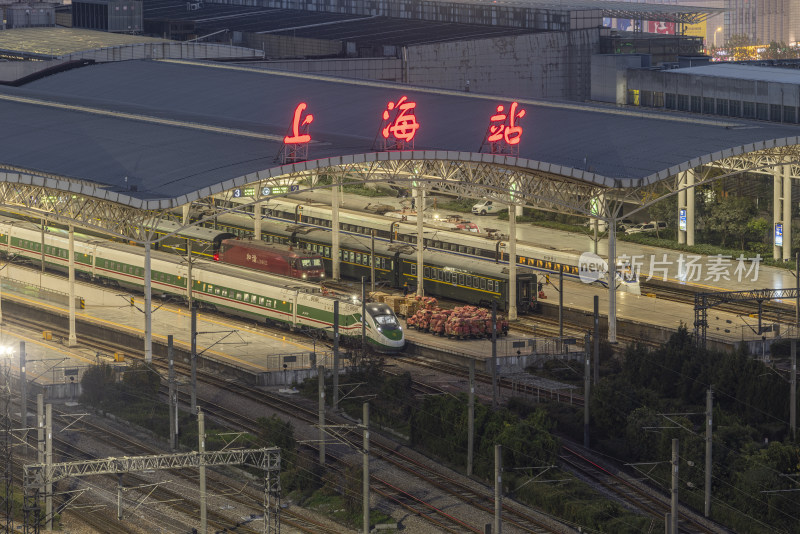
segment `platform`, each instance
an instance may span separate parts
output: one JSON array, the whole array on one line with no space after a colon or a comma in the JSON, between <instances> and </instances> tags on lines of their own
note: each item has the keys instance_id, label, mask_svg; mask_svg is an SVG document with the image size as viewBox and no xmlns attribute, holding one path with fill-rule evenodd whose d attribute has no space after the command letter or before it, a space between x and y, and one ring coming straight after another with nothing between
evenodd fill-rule
<instances>
[{"instance_id":1,"label":"platform","mask_svg":"<svg viewBox=\"0 0 800 534\"><path fill-rule=\"evenodd\" d=\"M738 273L735 269L740 266L736 258L730 258L730 265L725 258L722 263L717 263L714 256L707 256L648 246L617 240L616 251L617 259L636 258L637 264L641 263L641 280L645 283L650 276L670 282L694 286L699 291L728 291L758 288L792 288L796 286L796 278L789 268L794 269L793 261L785 269L760 265L757 277L753 271L747 274L752 262L746 261L742 266L745 270ZM541 227L526 223L517 223L517 242L539 247L547 247L557 250L568 250L578 255L593 251L593 231L587 226L584 232L571 232ZM369 204L382 204L399 207L407 204L409 200L392 197L367 197L355 194L343 193L341 208L361 212ZM492 228L508 235L509 225L508 220L501 220L495 215L482 216L462 213L465 218L479 225L479 229ZM296 200L306 199L330 204L330 195L323 198L310 193L289 197ZM598 242L597 253L607 258L608 238L601 238ZM428 213L444 215L455 212L434 208L429 204ZM679 277L678 266L681 260L690 277ZM692 260L691 256L699 257L692 263L701 267L686 266ZM727 280L724 274L717 273L727 272Z\"/></svg>"},{"instance_id":2,"label":"platform","mask_svg":"<svg viewBox=\"0 0 800 534\"><path fill-rule=\"evenodd\" d=\"M224 362L226 367L235 368L243 373L256 375L280 372L285 379L299 378L295 374L320 364L328 366L326 347L317 347L317 341L288 331L283 335L273 334L242 321L197 313L197 354L205 364L215 361ZM76 281L75 295L85 301L85 309L76 309L76 321L89 322L143 341L136 351L143 349L144 329L143 298L118 289L109 289ZM38 270L8 263L2 270L2 300L52 311L62 316L68 315L67 282L63 277L43 274ZM167 335L172 335L177 354L188 353L191 346L191 315L185 305L153 299L152 336L154 344L167 345ZM59 367L73 366L84 367L103 361L113 361L113 354L101 354L78 347L67 347L64 339L46 340L42 338L30 340L31 344L46 352L58 354L66 363ZM8 328L2 333L5 341ZM37 288L44 288L40 295Z\"/></svg>"}]
</instances>

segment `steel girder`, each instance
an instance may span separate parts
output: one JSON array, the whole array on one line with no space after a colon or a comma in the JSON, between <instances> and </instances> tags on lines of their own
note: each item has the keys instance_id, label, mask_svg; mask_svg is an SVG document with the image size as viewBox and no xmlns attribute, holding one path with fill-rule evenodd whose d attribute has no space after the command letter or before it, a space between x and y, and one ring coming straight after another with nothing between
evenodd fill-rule
<instances>
[{"instance_id":1,"label":"steel girder","mask_svg":"<svg viewBox=\"0 0 800 534\"><path fill-rule=\"evenodd\" d=\"M221 192L222 196L230 198L250 188L246 195L253 203L290 194L287 189L275 195L275 187L296 186L291 193L322 189L338 184L388 183L405 187L420 185L452 196L482 198L549 211L608 219L616 217L624 203L642 209L679 191L681 173L650 180L644 185L625 185L619 180L603 185L559 174L518 167L471 161L430 159L426 160L388 160L345 164L290 173L256 181ZM85 182L58 177L58 189L35 184L45 182L27 174L27 180L19 180L19 173L0 173L0 203L6 208L51 221L97 230L140 243L153 242L153 235L145 228L163 218L172 217L178 205L162 210L147 210L78 193ZM790 165L792 176L800 176L800 145L769 148L701 163L695 182L696 186L749 172L770 174L775 166ZM202 214L203 220L213 219L218 213L210 196L192 203ZM271 194L264 194L264 187L269 187Z\"/></svg>"},{"instance_id":2,"label":"steel girder","mask_svg":"<svg viewBox=\"0 0 800 534\"><path fill-rule=\"evenodd\" d=\"M794 177L800 176L800 145L775 147L709 161L694 169L696 173L694 187L705 185L721 179L736 177L746 173L772 175L776 167L790 166L790 175ZM665 198L678 193L681 188L680 172L663 179L643 186L624 188L616 188L609 192L607 199L613 201L613 206L609 207L609 212L617 213L622 204L635 205L638 209L626 211L631 213L647 207Z\"/></svg>"},{"instance_id":3,"label":"steel girder","mask_svg":"<svg viewBox=\"0 0 800 534\"><path fill-rule=\"evenodd\" d=\"M696 331L695 343L702 348L706 346L708 322L707 318L708 310L716 306L727 303L749 302L758 302L760 315L760 302L781 299L797 299L800 291L796 288L761 289L700 293L695 294L695 319L694 324Z\"/></svg>"},{"instance_id":4,"label":"steel girder","mask_svg":"<svg viewBox=\"0 0 800 534\"><path fill-rule=\"evenodd\" d=\"M423 186L452 196L488 198L501 202L578 215L589 215L593 206L606 188L561 175L518 168L475 162L452 160L392 160L340 165L278 176L250 184L252 203L262 202L277 195L265 195L261 192L267 187L272 189L277 186L298 185L297 193L323 189L339 185L373 183L385 183L406 187ZM205 215L203 220L213 219L219 212L213 205L213 199L208 198L194 203L193 207ZM241 194L243 187L223 193L226 198L233 198L235 190Z\"/></svg>"},{"instance_id":5,"label":"steel girder","mask_svg":"<svg viewBox=\"0 0 800 534\"><path fill-rule=\"evenodd\" d=\"M197 468L202 464L206 466L225 465L247 465L267 471L280 471L280 449L276 447L271 448L197 452L131 457L114 457L102 459L46 464L29 464L24 466L23 481L25 489L32 489L70 477L111 474L140 471L188 468Z\"/></svg>"},{"instance_id":6,"label":"steel girder","mask_svg":"<svg viewBox=\"0 0 800 534\"><path fill-rule=\"evenodd\" d=\"M143 229L146 222L163 217L163 212L152 210L143 210L117 203L102 200L70 191L76 187L80 187L83 182L72 180L60 179L58 189L49 188L42 185L23 184L18 178L10 180L6 173L0 173L0 204L5 208L50 221L94 229L139 242L147 241L148 235Z\"/></svg>"}]
</instances>

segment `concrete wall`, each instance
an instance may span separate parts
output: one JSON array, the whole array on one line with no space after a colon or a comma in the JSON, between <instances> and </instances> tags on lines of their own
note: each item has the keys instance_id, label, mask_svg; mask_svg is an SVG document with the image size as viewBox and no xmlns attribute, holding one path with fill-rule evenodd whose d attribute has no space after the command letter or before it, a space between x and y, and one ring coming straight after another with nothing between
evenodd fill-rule
<instances>
[{"instance_id":1,"label":"concrete wall","mask_svg":"<svg viewBox=\"0 0 800 534\"><path fill-rule=\"evenodd\" d=\"M234 41L247 48L260 50L266 58L319 57L338 55L342 52L342 43L339 41L276 35L234 32Z\"/></svg>"},{"instance_id":2,"label":"concrete wall","mask_svg":"<svg viewBox=\"0 0 800 534\"><path fill-rule=\"evenodd\" d=\"M296 60L275 60L258 64L268 68L301 72L311 72L358 79L367 79L408 83L416 85L463 91L469 79L469 91L501 95L518 98L547 98L583 101L591 97L591 56L598 50L600 35L608 30L595 28L579 31L532 34L486 39L449 42L408 47L406 61L396 58ZM273 55L267 47L266 56ZM248 43L255 48L255 42Z\"/></svg>"},{"instance_id":3,"label":"concrete wall","mask_svg":"<svg viewBox=\"0 0 800 534\"><path fill-rule=\"evenodd\" d=\"M800 101L800 86L796 84L727 78L718 76L707 76L665 71L632 70L628 72L628 86L643 90L735 100L757 102L790 106L797 106Z\"/></svg>"},{"instance_id":4,"label":"concrete wall","mask_svg":"<svg viewBox=\"0 0 800 534\"><path fill-rule=\"evenodd\" d=\"M58 59L76 60L81 59L89 59L98 62L118 61L138 59L206 59L263 57L263 51L246 48L212 43L166 42L162 43L141 43L81 51L62 56Z\"/></svg>"},{"instance_id":5,"label":"concrete wall","mask_svg":"<svg viewBox=\"0 0 800 534\"><path fill-rule=\"evenodd\" d=\"M464 90L468 79L471 91L525 98L551 98L584 101L590 98L591 55L598 50L600 36L605 30L596 28L587 30L532 34L477 40L451 42L409 47L408 52L408 84Z\"/></svg>"},{"instance_id":6,"label":"concrete wall","mask_svg":"<svg viewBox=\"0 0 800 534\"><path fill-rule=\"evenodd\" d=\"M318 74L365 80L377 80L395 82L403 82L402 60L395 58L355 58L351 59L299 60L274 60L247 64L251 66L259 66L269 69Z\"/></svg>"},{"instance_id":7,"label":"concrete wall","mask_svg":"<svg viewBox=\"0 0 800 534\"><path fill-rule=\"evenodd\" d=\"M638 54L596 54L591 57L591 76L590 80L591 92L590 98L594 101L614 103L618 105L625 105L627 94L627 69L634 69L642 67L646 57Z\"/></svg>"}]
</instances>

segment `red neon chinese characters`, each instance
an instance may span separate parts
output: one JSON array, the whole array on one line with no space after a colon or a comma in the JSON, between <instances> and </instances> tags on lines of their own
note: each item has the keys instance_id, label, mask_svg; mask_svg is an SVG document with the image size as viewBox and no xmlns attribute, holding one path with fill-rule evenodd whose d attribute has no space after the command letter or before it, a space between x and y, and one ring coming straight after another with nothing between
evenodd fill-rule
<instances>
[{"instance_id":1,"label":"red neon chinese characters","mask_svg":"<svg viewBox=\"0 0 800 534\"><path fill-rule=\"evenodd\" d=\"M383 111L383 120L389 122L382 130L382 134L385 139L389 138L390 134L395 138L407 142L411 142L420 126L417 122L415 116L412 111L416 106L416 102L407 102L407 97L403 96L396 102L389 102L386 110ZM390 120L392 110L395 110L394 119Z\"/></svg>"},{"instance_id":2,"label":"red neon chinese characters","mask_svg":"<svg viewBox=\"0 0 800 534\"><path fill-rule=\"evenodd\" d=\"M487 140L493 143L503 140L509 145L514 145L519 144L521 136L523 130L521 126L516 125L516 121L526 115L526 109L518 109L518 102L513 102L510 107L508 114L504 113L504 105L499 105L496 109L497 113L490 118L489 134Z\"/></svg>"},{"instance_id":3,"label":"red neon chinese characters","mask_svg":"<svg viewBox=\"0 0 800 534\"><path fill-rule=\"evenodd\" d=\"M298 144L307 143L311 140L311 136L308 133L308 127L314 119L313 114L307 114L302 121L300 120L302 112L307 108L307 104L304 101L295 108L292 124L292 136L284 136L284 144ZM304 131L305 133L300 134L300 129L305 127Z\"/></svg>"}]
</instances>

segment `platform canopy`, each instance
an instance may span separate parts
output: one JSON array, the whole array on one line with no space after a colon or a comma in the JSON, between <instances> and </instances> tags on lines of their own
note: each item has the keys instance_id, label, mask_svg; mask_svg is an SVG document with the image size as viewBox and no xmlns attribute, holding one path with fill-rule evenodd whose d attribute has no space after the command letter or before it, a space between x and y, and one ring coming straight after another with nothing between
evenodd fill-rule
<instances>
[{"instance_id":1,"label":"platform canopy","mask_svg":"<svg viewBox=\"0 0 800 534\"><path fill-rule=\"evenodd\" d=\"M488 129L500 105L507 115L513 102L507 97L264 70L257 67L171 60L106 63L60 72L19 87L0 87L0 132L0 182L3 204L131 236L144 218L221 194L252 196L254 201L292 189L323 186L325 175L337 180L438 183L441 191L509 200L509 190L515 203L566 212L588 214L598 197L640 201L681 172L712 162L730 162L726 167L741 171L793 160L800 132L799 126L736 119L718 120L694 115L607 106L517 99L519 145L497 148L487 142ZM402 150L388 149L382 136L383 112L401 102L413 105L415 136ZM313 115L308 132L312 140L288 158L284 143L301 102L300 122Z\"/></svg>"}]
</instances>

